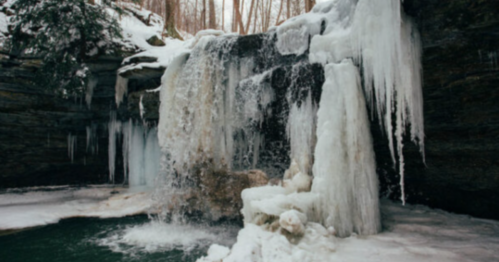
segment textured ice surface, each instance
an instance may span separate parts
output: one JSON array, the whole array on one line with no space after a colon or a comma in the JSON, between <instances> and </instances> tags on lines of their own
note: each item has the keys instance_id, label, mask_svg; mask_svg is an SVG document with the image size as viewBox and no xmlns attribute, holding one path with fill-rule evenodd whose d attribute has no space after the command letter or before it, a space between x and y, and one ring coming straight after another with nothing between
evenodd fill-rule
<instances>
[{"instance_id":1,"label":"textured ice surface","mask_svg":"<svg viewBox=\"0 0 499 262\"><path fill-rule=\"evenodd\" d=\"M481 261L486 262L499 260L499 221L478 219L462 215L457 215L438 210L434 210L423 206L403 206L385 200L381 202L381 210L383 217L383 231L377 235L365 236L353 235L347 238L337 238L331 235L332 230L327 230L319 224L307 223L306 232L303 239L297 244L292 244L282 235L278 232L270 232L262 227L251 224L240 231L237 242L233 247L229 255L222 260L224 262L286 261L307 262L339 261L360 262L368 261L379 262L398 262L402 261L413 262L427 261L438 262L450 261L461 262ZM203 258L197 261L208 262L221 261Z\"/></svg>"},{"instance_id":2,"label":"textured ice surface","mask_svg":"<svg viewBox=\"0 0 499 262\"><path fill-rule=\"evenodd\" d=\"M346 60L338 64L328 64L325 68L325 79L318 113L317 142L315 149L315 160L313 168L314 179L311 191L320 195L319 206L317 212L321 223L327 227L332 226L336 229L339 236L343 237L348 236L354 232L362 235L375 234L381 229L380 224L378 197L378 185L368 117L363 95L360 84L360 77L356 68L350 60Z\"/></svg>"},{"instance_id":3,"label":"textured ice surface","mask_svg":"<svg viewBox=\"0 0 499 262\"><path fill-rule=\"evenodd\" d=\"M98 217L102 218L117 217L146 213L151 205L149 193L141 192L128 192L127 188L117 187L113 187L95 186L81 189L65 187L45 188L38 188L25 192L20 192L12 191L0 194L0 230L18 229L56 223L61 219L73 217Z\"/></svg>"}]
</instances>

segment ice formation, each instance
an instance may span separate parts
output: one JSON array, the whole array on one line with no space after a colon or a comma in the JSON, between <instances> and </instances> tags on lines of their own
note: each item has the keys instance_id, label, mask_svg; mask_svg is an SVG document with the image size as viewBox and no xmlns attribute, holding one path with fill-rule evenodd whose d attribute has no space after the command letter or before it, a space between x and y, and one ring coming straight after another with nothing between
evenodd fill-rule
<instances>
[{"instance_id":1,"label":"ice formation","mask_svg":"<svg viewBox=\"0 0 499 262\"><path fill-rule=\"evenodd\" d=\"M402 191L401 200L405 201L403 186L404 163L402 150L406 127L410 127L410 138L422 148L424 139L422 105L420 51L419 37L410 19L404 15L399 0L377 2L366 0L334 0L316 5L311 12L291 19L267 33L261 52L267 57L275 55L269 46L274 45L281 59L295 58L286 95L288 109L277 114L286 114L287 125L286 132L290 147L290 165L284 175L282 186L269 186L244 190L242 194L245 228L240 232L241 239L224 261L285 260L287 255L277 254L265 247L271 239L282 249L292 248L282 243L298 240L299 251L288 250L294 259L318 238L329 244L331 236L347 237L355 234L368 235L378 233L381 229L377 179L367 107L371 109L371 117L378 122L388 138L390 151L400 173ZM262 70L260 62L247 57L237 57L229 54L236 38L232 36L208 36L200 37L190 53L184 53L171 62L162 79L160 117L158 136L164 158L161 163L164 176L161 201L169 206L176 205L180 209L188 203L170 202L179 194L186 193L193 182L193 174L204 166L230 169L253 168L258 164L261 146L266 142L259 130L265 118L275 114L269 106L279 95L264 81L274 68ZM319 104L313 98L313 90L297 80L300 71L311 63L321 63L325 79ZM333 244L323 255L327 257L335 249ZM317 255L313 260L321 261Z\"/></svg>"},{"instance_id":2,"label":"ice formation","mask_svg":"<svg viewBox=\"0 0 499 262\"><path fill-rule=\"evenodd\" d=\"M108 137L109 141L108 148L108 156L109 178L110 183L114 183L115 170L116 154L116 148L117 134L120 134L121 130L121 122L116 119L116 112L112 111L111 113L110 111L110 120L108 124Z\"/></svg>"},{"instance_id":3,"label":"ice formation","mask_svg":"<svg viewBox=\"0 0 499 262\"><path fill-rule=\"evenodd\" d=\"M317 138L317 144L315 148L315 162L313 168L314 178L312 191L321 195L318 211L321 223L327 227L333 226L341 237L348 236L354 232L364 235L375 234L381 230L378 201L378 188L372 143L367 112L360 84L360 77L357 69L349 59L337 64L328 64L325 68L326 83L324 83L318 115Z\"/></svg>"},{"instance_id":4,"label":"ice formation","mask_svg":"<svg viewBox=\"0 0 499 262\"><path fill-rule=\"evenodd\" d=\"M128 93L128 78L123 77L118 74L116 79L115 92L115 98L116 104L119 108L119 106L123 100L124 96Z\"/></svg>"},{"instance_id":5,"label":"ice formation","mask_svg":"<svg viewBox=\"0 0 499 262\"><path fill-rule=\"evenodd\" d=\"M95 77L91 77L93 76L89 77L88 82L86 88L85 97L85 101L87 105L88 108L90 109L93 96L94 90L98 83L98 79Z\"/></svg>"},{"instance_id":6,"label":"ice formation","mask_svg":"<svg viewBox=\"0 0 499 262\"><path fill-rule=\"evenodd\" d=\"M158 141L157 131L157 127L149 127L142 124L137 124L130 120L124 122L117 120L115 112L111 112L110 119L108 126L109 136L108 153L108 157L110 174L109 178L110 182L114 183L114 177L116 166L116 150L119 142L122 141L124 180L131 188L145 186L151 188L154 186L155 180L160 172L160 161L161 153Z\"/></svg>"},{"instance_id":7,"label":"ice formation","mask_svg":"<svg viewBox=\"0 0 499 262\"><path fill-rule=\"evenodd\" d=\"M69 132L67 139L68 156L71 160L71 163L75 162L74 161L74 153L76 149L77 143L77 136L70 133Z\"/></svg>"},{"instance_id":8,"label":"ice formation","mask_svg":"<svg viewBox=\"0 0 499 262\"><path fill-rule=\"evenodd\" d=\"M97 125L92 123L92 124L86 127L86 150L87 154L89 152L94 155L98 153L99 149L99 147L97 133L98 126Z\"/></svg>"}]
</instances>

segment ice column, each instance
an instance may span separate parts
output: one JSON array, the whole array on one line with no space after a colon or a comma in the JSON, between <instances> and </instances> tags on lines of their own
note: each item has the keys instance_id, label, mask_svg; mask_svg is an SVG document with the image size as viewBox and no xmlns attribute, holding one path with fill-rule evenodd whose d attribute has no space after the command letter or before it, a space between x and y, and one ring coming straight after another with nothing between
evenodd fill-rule
<instances>
[{"instance_id":1,"label":"ice column","mask_svg":"<svg viewBox=\"0 0 499 262\"><path fill-rule=\"evenodd\" d=\"M323 225L327 227L333 226L341 237L348 236L354 232L364 235L377 233L381 229L378 199L378 188L371 134L370 135L369 122L357 67L348 59L339 64L328 64L325 68L325 76L326 80L324 84L318 112L317 143L315 150L315 162L313 166L314 179L312 188L312 192L320 194L320 203L317 211Z\"/></svg>"},{"instance_id":2,"label":"ice column","mask_svg":"<svg viewBox=\"0 0 499 262\"><path fill-rule=\"evenodd\" d=\"M112 111L110 114L110 120L108 124L109 139L108 150L108 155L109 177L109 182L114 183L115 170L116 154L116 145L117 137L121 132L121 122L116 120L116 112Z\"/></svg>"},{"instance_id":3,"label":"ice column","mask_svg":"<svg viewBox=\"0 0 499 262\"><path fill-rule=\"evenodd\" d=\"M128 92L128 78L125 78L121 76L118 74L117 76L115 88L115 100L118 107L123 100L124 94L125 96Z\"/></svg>"}]
</instances>

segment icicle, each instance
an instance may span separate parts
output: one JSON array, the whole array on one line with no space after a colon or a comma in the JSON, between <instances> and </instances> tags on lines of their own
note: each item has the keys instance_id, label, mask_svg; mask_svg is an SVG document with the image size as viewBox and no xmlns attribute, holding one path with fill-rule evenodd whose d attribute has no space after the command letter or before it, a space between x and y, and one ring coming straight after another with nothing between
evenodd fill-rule
<instances>
[{"instance_id":1,"label":"icicle","mask_svg":"<svg viewBox=\"0 0 499 262\"><path fill-rule=\"evenodd\" d=\"M70 134L69 132L67 139L68 156L71 160L71 163L74 163L74 153L77 148L76 149L77 141L77 136L72 136L71 132Z\"/></svg>"},{"instance_id":2,"label":"icicle","mask_svg":"<svg viewBox=\"0 0 499 262\"><path fill-rule=\"evenodd\" d=\"M91 140L92 133L91 135L91 128L90 126L86 126L86 151L87 153L90 146Z\"/></svg>"},{"instance_id":3,"label":"icicle","mask_svg":"<svg viewBox=\"0 0 499 262\"><path fill-rule=\"evenodd\" d=\"M94 91L95 87L97 86L98 80L96 77L90 77L87 84L85 96L85 100L88 108L89 110L91 108L91 104Z\"/></svg>"},{"instance_id":4,"label":"icicle","mask_svg":"<svg viewBox=\"0 0 499 262\"><path fill-rule=\"evenodd\" d=\"M116 113L117 112L114 111L110 112L110 120L108 124L109 139L108 148L108 154L109 176L109 182L114 183L115 170L116 154L116 146L117 134L120 134L121 130L121 122L116 120Z\"/></svg>"},{"instance_id":5,"label":"icicle","mask_svg":"<svg viewBox=\"0 0 499 262\"><path fill-rule=\"evenodd\" d=\"M286 128L287 137L290 142L291 153L290 158L297 162L300 170L303 174L312 175L313 154L313 150L315 146L315 139L316 134L315 130L316 124L317 106L312 101L310 92L299 108L296 102L291 107Z\"/></svg>"},{"instance_id":6,"label":"icicle","mask_svg":"<svg viewBox=\"0 0 499 262\"><path fill-rule=\"evenodd\" d=\"M155 185L156 179L160 171L160 166L161 150L159 146L157 132L157 128L151 128L147 133L147 139L145 144L144 153L144 173L145 183L143 183L149 187L153 187Z\"/></svg>"},{"instance_id":7,"label":"icicle","mask_svg":"<svg viewBox=\"0 0 499 262\"><path fill-rule=\"evenodd\" d=\"M129 150L128 160L129 172L128 176L129 180L129 186L131 187L143 185L145 184L144 171L145 170L144 163L144 150L145 146L144 133L142 126L138 125L134 125L132 129L131 138L130 144L128 148Z\"/></svg>"},{"instance_id":8,"label":"icicle","mask_svg":"<svg viewBox=\"0 0 499 262\"><path fill-rule=\"evenodd\" d=\"M423 112L421 84L421 46L419 36L413 25L412 21L401 12L401 1L387 1L377 2L361 0L358 4L353 25L354 35L354 45L363 70L365 92L371 108L377 112L379 120L389 140L389 146L393 162L397 164L396 157L398 155L400 182L401 188L404 184L404 161L402 152L405 129L410 123L411 129L411 140L419 145L422 154L424 159L424 135ZM402 188L401 200L405 204L405 190ZM395 127L392 126L392 115L395 115Z\"/></svg>"},{"instance_id":9,"label":"icicle","mask_svg":"<svg viewBox=\"0 0 499 262\"><path fill-rule=\"evenodd\" d=\"M115 99L117 107L119 107L119 106L123 100L124 94L125 96L128 92L128 79L123 77L118 74L117 75L115 89Z\"/></svg>"},{"instance_id":10,"label":"icicle","mask_svg":"<svg viewBox=\"0 0 499 262\"><path fill-rule=\"evenodd\" d=\"M141 94L140 97L139 106L139 110L141 119L143 119L145 112L145 110L143 104L143 94Z\"/></svg>"},{"instance_id":11,"label":"icicle","mask_svg":"<svg viewBox=\"0 0 499 262\"><path fill-rule=\"evenodd\" d=\"M133 124L132 120L130 120L124 124L122 132L123 134L122 148L124 173L124 183L128 183L129 181L129 169L128 171L129 156L131 141L132 138Z\"/></svg>"}]
</instances>

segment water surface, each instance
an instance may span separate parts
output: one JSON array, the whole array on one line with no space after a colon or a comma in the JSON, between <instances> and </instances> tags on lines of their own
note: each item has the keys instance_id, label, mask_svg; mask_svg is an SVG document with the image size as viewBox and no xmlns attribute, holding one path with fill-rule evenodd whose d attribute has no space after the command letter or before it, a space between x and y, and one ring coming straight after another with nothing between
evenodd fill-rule
<instances>
[{"instance_id":1,"label":"water surface","mask_svg":"<svg viewBox=\"0 0 499 262\"><path fill-rule=\"evenodd\" d=\"M230 246L235 240L238 227L230 225L214 226L210 227L206 226L190 225L179 226L151 221L145 216L134 216L130 217L111 219L77 218L63 220L56 224L19 231L4 232L0 234L0 260L11 262L48 261L46 262L69 261L74 262L139 261L143 262L166 261L191 262L205 254L209 246L213 243L218 243Z\"/></svg>"}]
</instances>

